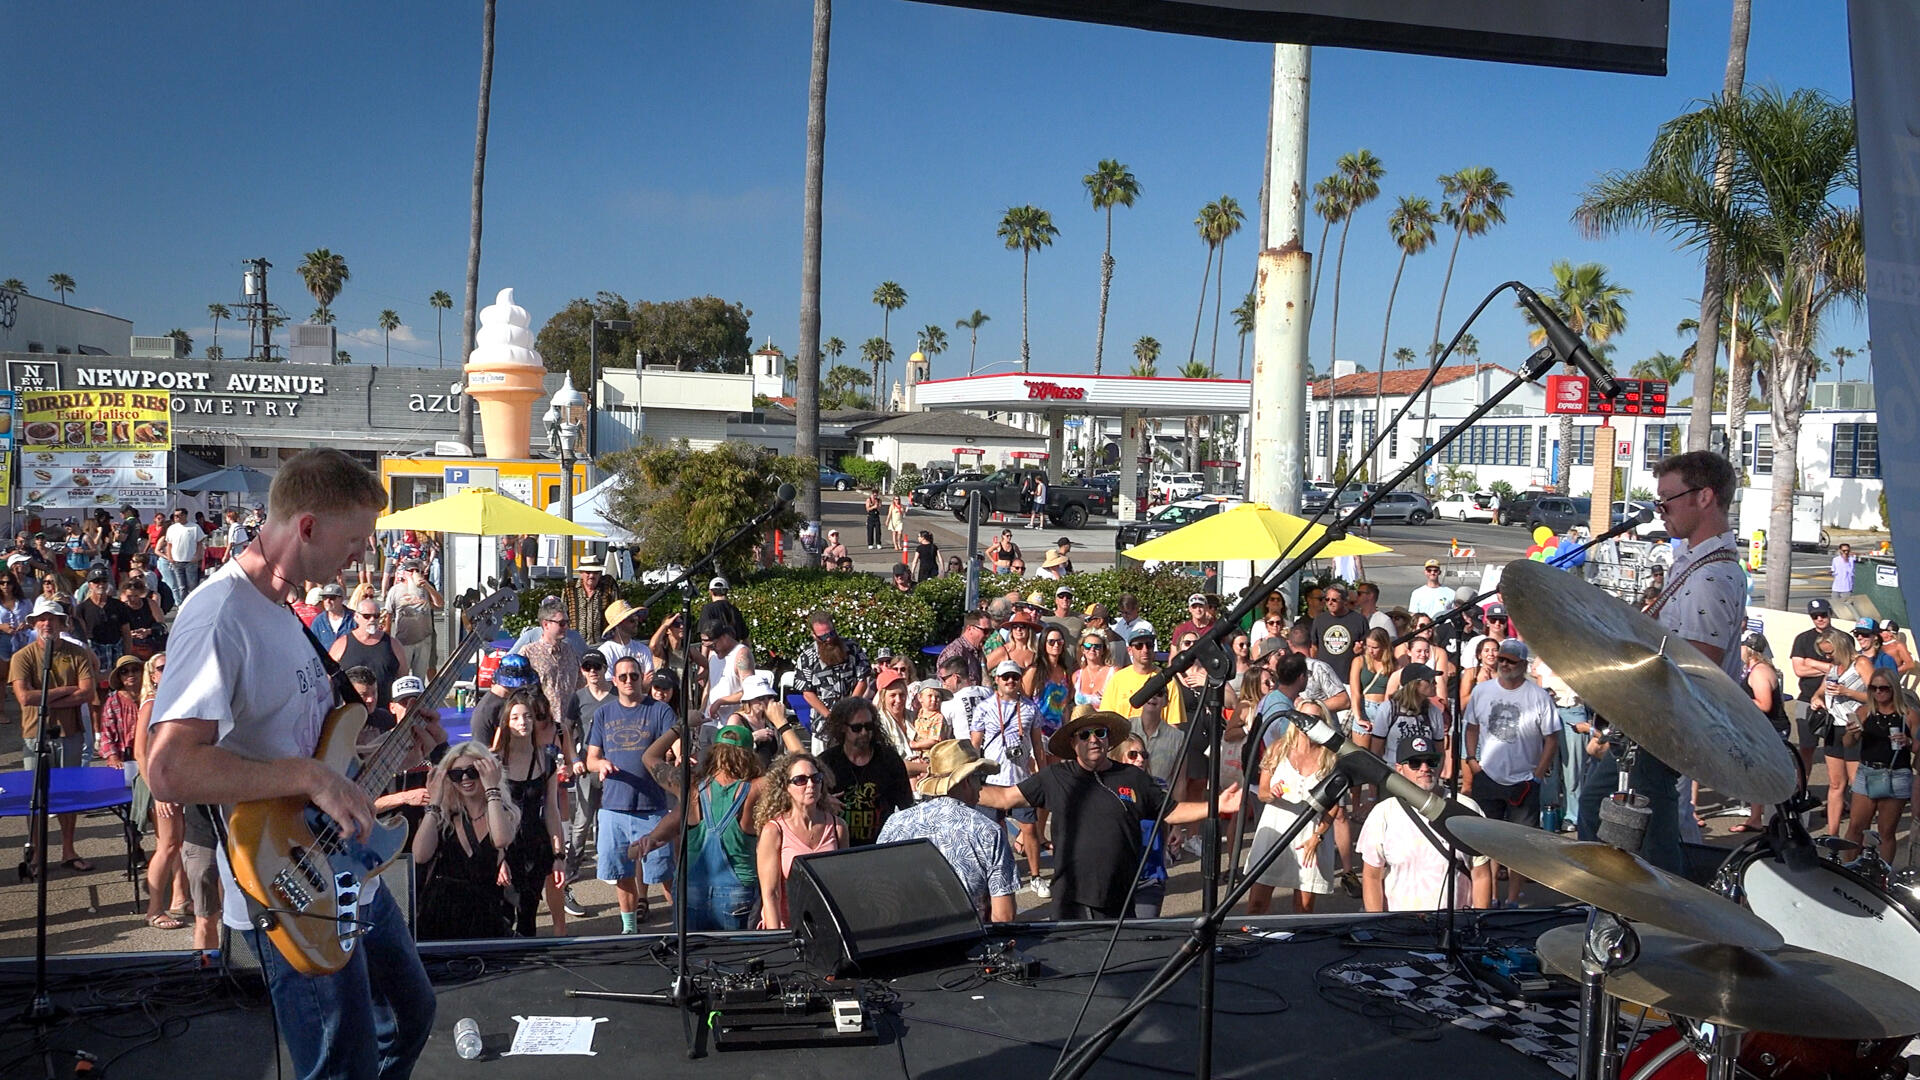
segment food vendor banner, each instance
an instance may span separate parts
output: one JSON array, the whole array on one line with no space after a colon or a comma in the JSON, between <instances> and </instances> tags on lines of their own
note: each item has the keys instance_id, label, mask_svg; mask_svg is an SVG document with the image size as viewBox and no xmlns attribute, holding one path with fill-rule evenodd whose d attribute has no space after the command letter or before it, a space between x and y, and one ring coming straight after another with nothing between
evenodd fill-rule
<instances>
[{"instance_id":1,"label":"food vendor banner","mask_svg":"<svg viewBox=\"0 0 1920 1080\"><path fill-rule=\"evenodd\" d=\"M26 451L167 451L171 449L171 406L169 391L82 390L19 393L21 413L21 446Z\"/></svg>"},{"instance_id":2,"label":"food vendor banner","mask_svg":"<svg viewBox=\"0 0 1920 1080\"><path fill-rule=\"evenodd\" d=\"M167 453L156 451L59 451L35 450L21 452L17 473L23 502L28 505L60 509L131 506L140 509L163 509L169 506Z\"/></svg>"}]
</instances>

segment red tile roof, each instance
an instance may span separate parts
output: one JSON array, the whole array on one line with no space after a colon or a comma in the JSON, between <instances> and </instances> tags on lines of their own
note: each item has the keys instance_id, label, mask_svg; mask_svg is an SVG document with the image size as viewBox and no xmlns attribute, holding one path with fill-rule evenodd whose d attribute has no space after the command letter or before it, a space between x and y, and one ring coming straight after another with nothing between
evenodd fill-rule
<instances>
[{"instance_id":1,"label":"red tile roof","mask_svg":"<svg viewBox=\"0 0 1920 1080\"><path fill-rule=\"evenodd\" d=\"M1426 369L1409 368L1385 372L1383 390L1378 371L1362 371L1335 379L1329 378L1315 379L1312 385L1312 395L1316 400L1330 397L1373 397L1378 389L1386 396L1405 396L1414 392L1426 375ZM1496 371L1511 375L1515 372L1496 364L1481 363L1448 366L1441 369L1433 381L1436 387L1473 376L1478 371Z\"/></svg>"}]
</instances>

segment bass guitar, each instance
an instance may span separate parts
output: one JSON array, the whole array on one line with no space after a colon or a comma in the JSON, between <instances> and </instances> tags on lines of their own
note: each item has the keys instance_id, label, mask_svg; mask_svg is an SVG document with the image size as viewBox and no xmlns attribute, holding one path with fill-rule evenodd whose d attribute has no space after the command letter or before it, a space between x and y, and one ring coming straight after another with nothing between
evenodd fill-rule
<instances>
[{"instance_id":1,"label":"bass guitar","mask_svg":"<svg viewBox=\"0 0 1920 1080\"><path fill-rule=\"evenodd\" d=\"M236 883L256 903L254 921L292 967L308 976L332 974L346 965L364 928L357 916L364 885L397 857L407 837L407 823L397 812L379 819L365 842L344 835L335 821L301 796L237 803L227 814L227 852ZM334 707L325 720L314 757L353 781L372 799L385 791L396 777L416 763L413 730L437 717L437 706L452 688L458 669L497 632L501 618L518 600L513 589L501 589L465 609L468 632L407 715L363 758L359 741L369 713L357 699Z\"/></svg>"}]
</instances>

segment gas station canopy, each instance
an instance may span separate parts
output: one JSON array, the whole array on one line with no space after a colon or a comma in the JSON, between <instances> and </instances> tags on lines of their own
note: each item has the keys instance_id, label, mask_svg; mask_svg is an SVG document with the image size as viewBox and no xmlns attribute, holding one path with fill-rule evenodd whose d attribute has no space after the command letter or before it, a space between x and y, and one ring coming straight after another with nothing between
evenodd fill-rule
<instances>
[{"instance_id":1,"label":"gas station canopy","mask_svg":"<svg viewBox=\"0 0 1920 1080\"><path fill-rule=\"evenodd\" d=\"M1250 383L1242 380L1012 372L924 381L915 384L918 404L927 407L1117 417L1129 412L1148 418L1245 413L1250 409Z\"/></svg>"}]
</instances>

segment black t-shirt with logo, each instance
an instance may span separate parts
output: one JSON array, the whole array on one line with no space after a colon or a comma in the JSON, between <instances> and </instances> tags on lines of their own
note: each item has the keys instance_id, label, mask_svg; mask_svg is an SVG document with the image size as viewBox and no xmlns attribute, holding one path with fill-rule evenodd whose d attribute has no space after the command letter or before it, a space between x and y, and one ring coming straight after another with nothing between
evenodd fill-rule
<instances>
[{"instance_id":1,"label":"black t-shirt with logo","mask_svg":"<svg viewBox=\"0 0 1920 1080\"><path fill-rule=\"evenodd\" d=\"M843 815L848 824L850 846L861 846L874 843L886 819L892 812L913 806L913 793L904 762L895 754L877 748L866 765L854 765L839 745L821 753L820 760L834 780L830 792L841 801Z\"/></svg>"},{"instance_id":2,"label":"black t-shirt with logo","mask_svg":"<svg viewBox=\"0 0 1920 1080\"><path fill-rule=\"evenodd\" d=\"M1143 847L1141 823L1159 815L1163 794L1151 775L1136 766L1115 763L1095 775L1071 759L1051 765L1017 785L1031 807L1053 811L1055 819L1056 870L1052 890L1057 912L1069 905L1081 905L1116 918L1140 863Z\"/></svg>"},{"instance_id":3,"label":"black t-shirt with logo","mask_svg":"<svg viewBox=\"0 0 1920 1080\"><path fill-rule=\"evenodd\" d=\"M1312 638L1317 648L1317 658L1329 665L1343 682L1347 681L1352 663L1369 629L1368 619L1355 610L1339 616L1324 613L1315 617L1311 625Z\"/></svg>"}]
</instances>

